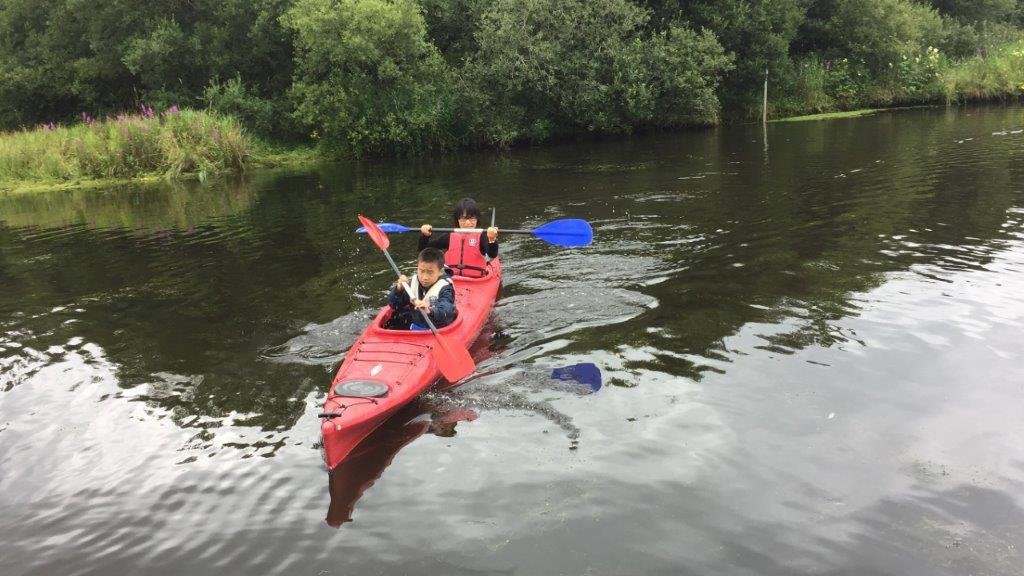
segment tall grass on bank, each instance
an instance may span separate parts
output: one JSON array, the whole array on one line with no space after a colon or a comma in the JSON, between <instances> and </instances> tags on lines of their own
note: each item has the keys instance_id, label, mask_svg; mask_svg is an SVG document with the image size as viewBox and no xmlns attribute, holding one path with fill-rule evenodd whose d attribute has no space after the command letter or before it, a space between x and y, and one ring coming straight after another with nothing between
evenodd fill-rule
<instances>
[{"instance_id":1,"label":"tall grass on bank","mask_svg":"<svg viewBox=\"0 0 1024 576\"><path fill-rule=\"evenodd\" d=\"M947 102L977 101L1003 99L1024 96L1024 41L994 49L985 56L977 56L946 70L941 79Z\"/></svg>"},{"instance_id":2,"label":"tall grass on bank","mask_svg":"<svg viewBox=\"0 0 1024 576\"><path fill-rule=\"evenodd\" d=\"M252 144L237 121L214 113L173 108L161 114L154 114L151 109L141 107L142 113L95 121L83 114L83 123L67 127L50 125L36 129L0 134L0 182L62 182L86 179L124 179L148 176L164 176L195 175L202 179L211 174L242 170L251 154Z\"/></svg>"},{"instance_id":3,"label":"tall grass on bank","mask_svg":"<svg viewBox=\"0 0 1024 576\"><path fill-rule=\"evenodd\" d=\"M930 45L919 53L901 56L881 71L870 70L864 62L845 59L823 61L815 55L805 57L796 64L792 90L773 99L770 113L775 117L787 117L813 113L919 104L968 102L1015 99L1024 97L1024 40L987 49L986 54L955 61Z\"/></svg>"}]
</instances>

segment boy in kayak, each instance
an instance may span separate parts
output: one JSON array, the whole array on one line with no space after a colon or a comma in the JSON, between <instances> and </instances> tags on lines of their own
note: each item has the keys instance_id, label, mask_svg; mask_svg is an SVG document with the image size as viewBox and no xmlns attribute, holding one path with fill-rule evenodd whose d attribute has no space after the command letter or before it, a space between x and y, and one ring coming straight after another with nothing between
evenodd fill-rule
<instances>
[{"instance_id":1,"label":"boy in kayak","mask_svg":"<svg viewBox=\"0 0 1024 576\"><path fill-rule=\"evenodd\" d=\"M422 224L418 246L420 250L429 247L445 250L445 263L456 276L481 277L486 274L486 263L485 256L493 259L498 256L497 228L493 226L481 231L479 235L471 233L443 233L433 236L431 224ZM480 211L475 201L470 198L463 198L456 205L453 211L454 228L477 229L480 216Z\"/></svg>"},{"instance_id":2,"label":"boy in kayak","mask_svg":"<svg viewBox=\"0 0 1024 576\"><path fill-rule=\"evenodd\" d=\"M450 278L444 271L444 255L439 249L428 247L420 251L417 263L417 272L411 280L402 274L388 295L388 303L394 312L384 328L401 330L410 329L414 323L425 328L425 323L419 311L425 311L437 328L448 326L456 317L455 300L455 292ZM412 297L403 289L402 284L408 285L412 293Z\"/></svg>"}]
</instances>

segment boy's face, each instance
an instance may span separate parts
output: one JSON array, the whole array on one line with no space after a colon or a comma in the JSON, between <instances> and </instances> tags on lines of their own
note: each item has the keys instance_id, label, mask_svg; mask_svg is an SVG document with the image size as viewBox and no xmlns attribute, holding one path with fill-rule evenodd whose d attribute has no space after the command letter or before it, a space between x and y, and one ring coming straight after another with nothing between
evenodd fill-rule
<instances>
[{"instance_id":1,"label":"boy's face","mask_svg":"<svg viewBox=\"0 0 1024 576\"><path fill-rule=\"evenodd\" d=\"M442 267L433 262L428 262L418 261L417 268L417 275L419 283L423 288L428 288L434 284L443 274Z\"/></svg>"}]
</instances>

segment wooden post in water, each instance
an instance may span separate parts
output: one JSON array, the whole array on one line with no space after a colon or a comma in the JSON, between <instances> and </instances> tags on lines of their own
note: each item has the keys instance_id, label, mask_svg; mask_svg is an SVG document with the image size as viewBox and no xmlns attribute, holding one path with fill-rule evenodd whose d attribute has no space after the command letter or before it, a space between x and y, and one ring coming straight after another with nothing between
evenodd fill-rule
<instances>
[{"instance_id":1,"label":"wooden post in water","mask_svg":"<svg viewBox=\"0 0 1024 576\"><path fill-rule=\"evenodd\" d=\"M763 124L767 124L767 109L768 87L768 69L766 66L765 75L764 87L763 98Z\"/></svg>"},{"instance_id":2,"label":"wooden post in water","mask_svg":"<svg viewBox=\"0 0 1024 576\"><path fill-rule=\"evenodd\" d=\"M765 75L763 103L763 112L762 123L764 144L765 162L767 165L768 159L767 118L767 102L768 80L768 69L766 66Z\"/></svg>"}]
</instances>

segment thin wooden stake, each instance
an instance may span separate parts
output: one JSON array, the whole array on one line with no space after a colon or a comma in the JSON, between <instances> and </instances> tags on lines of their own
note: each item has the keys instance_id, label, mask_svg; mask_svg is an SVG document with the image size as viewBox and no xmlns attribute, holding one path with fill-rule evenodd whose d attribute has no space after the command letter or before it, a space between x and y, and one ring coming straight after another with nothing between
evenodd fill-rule
<instances>
[{"instance_id":1,"label":"thin wooden stake","mask_svg":"<svg viewBox=\"0 0 1024 576\"><path fill-rule=\"evenodd\" d=\"M763 102L763 123L766 124L767 122L767 113L768 91L768 70L766 66L765 74Z\"/></svg>"}]
</instances>

